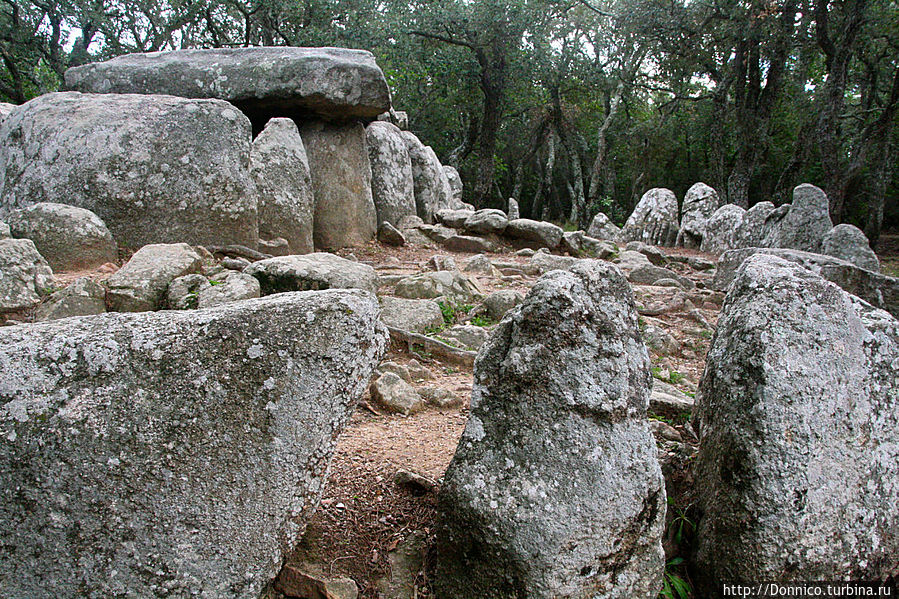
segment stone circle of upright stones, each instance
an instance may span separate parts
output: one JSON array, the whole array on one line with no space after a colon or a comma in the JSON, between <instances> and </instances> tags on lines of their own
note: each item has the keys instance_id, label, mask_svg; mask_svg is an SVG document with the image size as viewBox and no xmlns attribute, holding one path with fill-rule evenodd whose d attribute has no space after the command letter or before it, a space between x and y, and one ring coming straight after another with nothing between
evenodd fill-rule
<instances>
[{"instance_id":1,"label":"stone circle of upright stones","mask_svg":"<svg viewBox=\"0 0 899 599\"><path fill-rule=\"evenodd\" d=\"M701 576L698 596L719 597L721 582L836 580L882 580L899 572L899 458L899 321L795 263L761 253L747 259L738 271L725 300L700 387L696 411L700 440L696 471L700 506L704 514L699 523L696 570Z\"/></svg>"},{"instance_id":2,"label":"stone circle of upright stones","mask_svg":"<svg viewBox=\"0 0 899 599\"><path fill-rule=\"evenodd\" d=\"M221 100L118 94L91 95L74 92L62 92L43 95L13 110L0 127L0 215L39 202L62 203L88 209L101 218L120 245L135 248L154 242L220 243L224 239L232 243L255 245L257 237L256 199L248 168L250 148L250 121L233 106Z\"/></svg>"},{"instance_id":3,"label":"stone circle of upright stones","mask_svg":"<svg viewBox=\"0 0 899 599\"><path fill-rule=\"evenodd\" d=\"M641 241L652 245L663 246L673 246L676 241L679 229L678 206L676 197L672 191L664 188L654 188L649 190L643 195L622 229L622 240L626 242L631 241Z\"/></svg>"},{"instance_id":4,"label":"stone circle of upright stones","mask_svg":"<svg viewBox=\"0 0 899 599\"><path fill-rule=\"evenodd\" d=\"M567 271L554 271L539 279L522 304L508 313L479 352L475 365L471 415L443 483L439 500L436 591L443 598L489 597L494 599L530 597L656 598L665 564L661 544L666 508L665 490L653 440L645 417L651 384L648 353L640 336L632 290L616 266L597 261L582 261Z\"/></svg>"},{"instance_id":5,"label":"stone circle of upright stones","mask_svg":"<svg viewBox=\"0 0 899 599\"><path fill-rule=\"evenodd\" d=\"M713 188L699 181L689 188L683 200L681 223L676 242L677 246L697 249L701 246L705 232L707 222L718 208L720 204L717 192Z\"/></svg>"},{"instance_id":6,"label":"stone circle of upright stones","mask_svg":"<svg viewBox=\"0 0 899 599\"><path fill-rule=\"evenodd\" d=\"M311 293L289 293L197 311L97 315L0 329L0 543L0 595L7 597L177 597L256 598L276 575L321 498L335 441L352 413L387 344L387 331L378 321L378 304L373 294L358 290L334 290Z\"/></svg>"}]
</instances>

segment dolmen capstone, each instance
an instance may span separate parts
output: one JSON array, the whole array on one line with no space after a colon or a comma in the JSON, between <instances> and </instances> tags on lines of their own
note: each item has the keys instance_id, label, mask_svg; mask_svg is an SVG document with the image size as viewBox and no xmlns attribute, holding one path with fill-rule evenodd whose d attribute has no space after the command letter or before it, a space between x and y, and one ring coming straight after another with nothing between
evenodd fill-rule
<instances>
[{"instance_id":1,"label":"dolmen capstone","mask_svg":"<svg viewBox=\"0 0 899 599\"><path fill-rule=\"evenodd\" d=\"M22 599L92 597L202 597L256 599L279 570L320 500L335 441L354 409L387 343L387 331L379 322L376 296L358 289L287 293L201 310L89 316L0 329L0 567L0 596Z\"/></svg>"},{"instance_id":2,"label":"dolmen capstone","mask_svg":"<svg viewBox=\"0 0 899 599\"><path fill-rule=\"evenodd\" d=\"M721 597L723 582L738 584L761 581L884 580L899 571L899 322L888 314L855 297L802 266L771 255L757 253L742 263L725 299L697 397L695 417L700 439L695 474L702 514L697 534L696 572L697 597Z\"/></svg>"},{"instance_id":3,"label":"dolmen capstone","mask_svg":"<svg viewBox=\"0 0 899 599\"><path fill-rule=\"evenodd\" d=\"M665 565L661 542L666 510L665 490L653 440L645 415L652 381L648 353L640 335L632 289L615 265L584 259L566 271L554 271L539 279L522 304L508 312L480 351L475 362L471 414L440 491L435 592L441 598L619 598L656 599Z\"/></svg>"}]
</instances>

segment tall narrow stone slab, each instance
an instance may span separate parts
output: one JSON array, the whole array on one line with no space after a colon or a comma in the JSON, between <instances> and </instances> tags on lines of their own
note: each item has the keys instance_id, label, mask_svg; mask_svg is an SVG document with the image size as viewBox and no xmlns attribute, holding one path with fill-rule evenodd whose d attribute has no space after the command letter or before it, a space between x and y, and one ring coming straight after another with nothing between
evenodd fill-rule
<instances>
[{"instance_id":1,"label":"tall narrow stone slab","mask_svg":"<svg viewBox=\"0 0 899 599\"><path fill-rule=\"evenodd\" d=\"M396 228L404 216L416 216L416 209L412 165L408 150L400 129L388 122L377 121L370 124L366 129L366 139L372 173L372 193L377 213L378 223L388 222Z\"/></svg>"},{"instance_id":2,"label":"tall narrow stone slab","mask_svg":"<svg viewBox=\"0 0 899 599\"><path fill-rule=\"evenodd\" d=\"M371 170L365 138L365 129L361 124L335 125L319 122L312 122L302 125L301 134L308 154L315 200L313 235L315 248L321 250L333 250L341 248L362 245L373 239L377 232L377 217L371 189Z\"/></svg>"}]
</instances>

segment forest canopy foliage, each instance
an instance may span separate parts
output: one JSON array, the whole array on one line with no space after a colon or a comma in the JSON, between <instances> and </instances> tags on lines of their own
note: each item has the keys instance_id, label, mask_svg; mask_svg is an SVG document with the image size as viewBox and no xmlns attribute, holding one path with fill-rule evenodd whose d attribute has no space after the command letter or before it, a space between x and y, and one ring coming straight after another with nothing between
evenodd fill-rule
<instances>
[{"instance_id":1,"label":"forest canopy foliage","mask_svg":"<svg viewBox=\"0 0 899 599\"><path fill-rule=\"evenodd\" d=\"M811 181L829 193L833 221L858 224L875 243L882 227L899 225L899 173L895 167L899 137L899 6L895 0L312 0L0 0L0 100L19 103L60 87L65 68L130 52L248 45L340 46L372 50L387 76L397 109L409 112L411 129L437 152L443 162L458 167L466 184L466 200L480 207L504 207L506 197L519 198L523 215L585 225L598 210L621 223L646 188L671 187L680 198L696 180L710 183L726 201L746 207L761 201L788 202L793 185Z\"/></svg>"}]
</instances>

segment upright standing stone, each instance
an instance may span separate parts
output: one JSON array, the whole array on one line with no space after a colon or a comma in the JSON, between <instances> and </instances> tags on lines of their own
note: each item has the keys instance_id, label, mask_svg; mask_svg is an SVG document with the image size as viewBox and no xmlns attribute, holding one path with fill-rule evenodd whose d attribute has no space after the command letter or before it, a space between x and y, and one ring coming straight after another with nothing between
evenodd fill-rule
<instances>
[{"instance_id":1,"label":"upright standing stone","mask_svg":"<svg viewBox=\"0 0 899 599\"><path fill-rule=\"evenodd\" d=\"M309 157L315 202L313 238L316 249L332 250L346 247L362 245L373 239L377 231L377 217L371 191L371 169L365 142L365 129L361 124L335 125L318 122L304 124L301 133Z\"/></svg>"},{"instance_id":2,"label":"upright standing stone","mask_svg":"<svg viewBox=\"0 0 899 599\"><path fill-rule=\"evenodd\" d=\"M454 208L451 204L452 192L445 172L432 148L423 144L413 133L404 130L402 134L406 142L412 165L415 198L417 215L427 223L432 223L436 212L444 208Z\"/></svg>"},{"instance_id":3,"label":"upright standing stone","mask_svg":"<svg viewBox=\"0 0 899 599\"><path fill-rule=\"evenodd\" d=\"M670 246L676 242L679 227L677 199L673 192L664 188L654 188L647 191L641 198L631 215L626 222L622 232L622 241L642 241L651 245Z\"/></svg>"},{"instance_id":4,"label":"upright standing stone","mask_svg":"<svg viewBox=\"0 0 899 599\"><path fill-rule=\"evenodd\" d=\"M451 204L450 208L454 209L458 209L462 207L463 199L463 184L458 170L454 167L444 164L443 169L449 183L451 192Z\"/></svg>"},{"instance_id":5,"label":"upright standing stone","mask_svg":"<svg viewBox=\"0 0 899 599\"><path fill-rule=\"evenodd\" d=\"M507 214L509 220L515 220L520 218L520 210L518 201L514 198L508 198L508 207Z\"/></svg>"},{"instance_id":6,"label":"upright standing stone","mask_svg":"<svg viewBox=\"0 0 899 599\"><path fill-rule=\"evenodd\" d=\"M717 192L712 188L704 183L698 182L689 188L683 200L681 224L677 239L677 245L681 247L694 248L698 249L702 242L707 222L718 208L720 204Z\"/></svg>"},{"instance_id":7,"label":"upright standing stone","mask_svg":"<svg viewBox=\"0 0 899 599\"><path fill-rule=\"evenodd\" d=\"M257 189L259 234L260 238L269 240L279 238L287 240L290 253L305 254L313 251L313 224L314 198L308 158L303 141L294 122L286 118L276 118L271 120L253 142L250 158L250 170Z\"/></svg>"},{"instance_id":8,"label":"upright standing stone","mask_svg":"<svg viewBox=\"0 0 899 599\"><path fill-rule=\"evenodd\" d=\"M863 231L850 224L840 224L831 229L825 236L822 243L822 253L828 255L843 259L861 268L875 272L880 272L880 263L878 257L871 249L868 240Z\"/></svg>"},{"instance_id":9,"label":"upright standing stone","mask_svg":"<svg viewBox=\"0 0 899 599\"><path fill-rule=\"evenodd\" d=\"M769 216L775 211L775 207L773 203L767 201L763 201L756 204L746 211L744 215L737 231L734 249L753 247L759 247L767 236L767 232L770 227L768 224Z\"/></svg>"},{"instance_id":10,"label":"upright standing stone","mask_svg":"<svg viewBox=\"0 0 899 599\"><path fill-rule=\"evenodd\" d=\"M360 290L285 294L196 311L98 315L0 329L0 518L0 596L24 599L50 597L213 597L219 599L256 599L276 575L320 501L335 441L351 415L385 347L387 335L379 321L376 297Z\"/></svg>"},{"instance_id":11,"label":"upright standing stone","mask_svg":"<svg viewBox=\"0 0 899 599\"><path fill-rule=\"evenodd\" d=\"M439 500L436 591L441 598L607 598L656 599L665 563L661 544L666 508L665 490L653 440L645 417L652 379L648 354L640 336L632 290L616 266L597 261L581 261L567 272L555 271L539 279L523 303L506 314L476 358L471 415L443 483Z\"/></svg>"},{"instance_id":12,"label":"upright standing stone","mask_svg":"<svg viewBox=\"0 0 899 599\"><path fill-rule=\"evenodd\" d=\"M816 253L820 253L824 237L834 227L829 215L829 202L825 192L811 184L802 184L793 189L793 201L785 215L767 234L767 238L763 242L763 247L786 248Z\"/></svg>"},{"instance_id":13,"label":"upright standing stone","mask_svg":"<svg viewBox=\"0 0 899 599\"><path fill-rule=\"evenodd\" d=\"M372 193L377 213L377 223L388 222L396 228L402 218L409 215L416 215L416 209L412 165L406 143L399 128L389 122L375 121L366 128L366 138L372 175Z\"/></svg>"},{"instance_id":14,"label":"upright standing stone","mask_svg":"<svg viewBox=\"0 0 899 599\"><path fill-rule=\"evenodd\" d=\"M701 439L695 474L703 516L698 527L697 573L701 573L698 597L720 597L722 582L837 580L878 580L899 573L899 483L899 323L886 312L875 309L804 268L774 256L758 254L744 261L726 297L698 394L696 418Z\"/></svg>"},{"instance_id":15,"label":"upright standing stone","mask_svg":"<svg viewBox=\"0 0 899 599\"><path fill-rule=\"evenodd\" d=\"M707 222L701 245L701 251L706 252L721 253L738 247L739 232L747 211L741 207L731 204L726 204L718 209Z\"/></svg>"},{"instance_id":16,"label":"upright standing stone","mask_svg":"<svg viewBox=\"0 0 899 599\"><path fill-rule=\"evenodd\" d=\"M257 238L256 195L249 173L251 130L249 120L230 104L220 100L192 100L169 96L109 94L95 95L67 92L44 94L15 109L0 127L0 215L40 202L53 202L86 208L101 218L121 247L138 248L149 243L238 244L254 246Z\"/></svg>"},{"instance_id":17,"label":"upright standing stone","mask_svg":"<svg viewBox=\"0 0 899 599\"><path fill-rule=\"evenodd\" d=\"M602 240L619 241L621 234L621 229L614 224L603 212L599 212L594 217L587 231L587 235L596 239Z\"/></svg>"}]
</instances>

